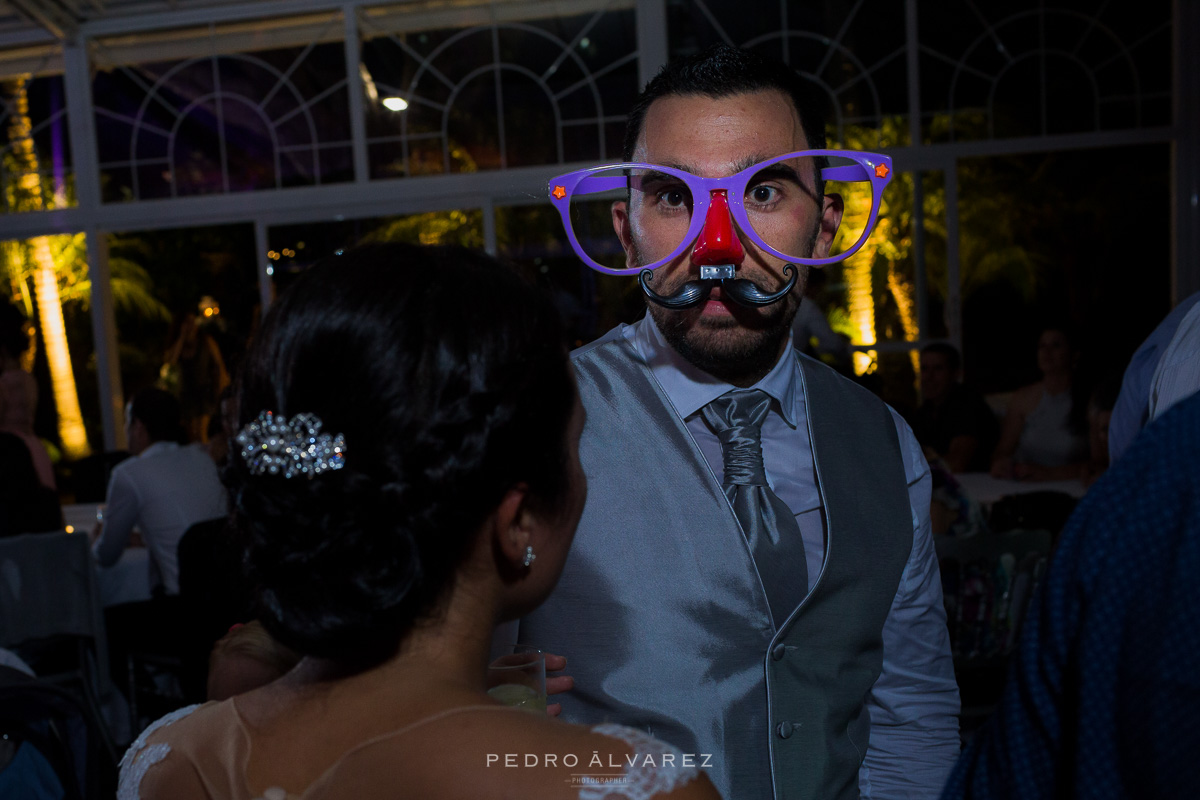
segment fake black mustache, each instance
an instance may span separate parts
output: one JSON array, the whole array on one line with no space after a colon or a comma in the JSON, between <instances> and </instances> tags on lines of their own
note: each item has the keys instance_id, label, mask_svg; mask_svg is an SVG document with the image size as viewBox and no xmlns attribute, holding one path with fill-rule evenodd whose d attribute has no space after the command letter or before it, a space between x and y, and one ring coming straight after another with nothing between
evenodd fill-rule
<instances>
[{"instance_id":1,"label":"fake black mustache","mask_svg":"<svg viewBox=\"0 0 1200 800\"><path fill-rule=\"evenodd\" d=\"M715 286L720 286L723 298L728 297L743 307L763 307L782 300L794 287L798 279L798 271L792 264L784 264L783 274L789 278L787 284L777 292L769 293L750 280L729 277L713 278L703 278L686 282L669 295L659 295L649 285L653 279L653 270L643 270L639 276L639 282L645 294L652 302L669 309L677 310L693 307L705 301Z\"/></svg>"}]
</instances>

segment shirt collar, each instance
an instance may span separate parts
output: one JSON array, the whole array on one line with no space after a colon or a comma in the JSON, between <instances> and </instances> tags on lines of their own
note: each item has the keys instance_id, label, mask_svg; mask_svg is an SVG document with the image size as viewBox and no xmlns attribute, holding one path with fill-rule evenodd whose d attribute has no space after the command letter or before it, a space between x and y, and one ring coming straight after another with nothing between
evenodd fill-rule
<instances>
[{"instance_id":1,"label":"shirt collar","mask_svg":"<svg viewBox=\"0 0 1200 800\"><path fill-rule=\"evenodd\" d=\"M153 456L180 448L178 443L170 441L158 441L150 445L138 455L142 458Z\"/></svg>"},{"instance_id":2,"label":"shirt collar","mask_svg":"<svg viewBox=\"0 0 1200 800\"><path fill-rule=\"evenodd\" d=\"M627 327L623 333L639 352L681 418L686 419L700 411L707 404L735 388L692 365L672 348L648 314L635 324ZM793 358L781 357L770 371L753 388L762 390L775 400L774 407L790 427L796 428L795 402L799 388ZM783 356L789 355L792 348L790 331L788 343Z\"/></svg>"}]
</instances>

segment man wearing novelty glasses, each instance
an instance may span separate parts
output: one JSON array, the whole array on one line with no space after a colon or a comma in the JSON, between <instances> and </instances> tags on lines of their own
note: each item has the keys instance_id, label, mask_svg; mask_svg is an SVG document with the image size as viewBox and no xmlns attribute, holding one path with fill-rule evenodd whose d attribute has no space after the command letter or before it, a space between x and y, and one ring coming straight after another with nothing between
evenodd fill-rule
<instances>
[{"instance_id":1,"label":"man wearing novelty glasses","mask_svg":"<svg viewBox=\"0 0 1200 800\"><path fill-rule=\"evenodd\" d=\"M869 234L892 168L886 155L824 150L824 124L800 78L786 65L722 46L668 66L649 84L629 117L624 163L571 172L552 181L548 191L582 260L603 273L636 276L647 298L648 317L615 330L573 355L588 419L580 453L589 481L588 501L567 566L552 599L520 623L520 639L568 656L575 687L563 713L573 721L612 721L646 729L689 753L711 754L709 776L728 798L936 797L957 753L957 697L929 519L930 477L919 446L900 417L864 390L793 349L789 331L809 268L839 261L858 249ZM870 213L849 213L844 199L870 197Z\"/></svg>"}]
</instances>

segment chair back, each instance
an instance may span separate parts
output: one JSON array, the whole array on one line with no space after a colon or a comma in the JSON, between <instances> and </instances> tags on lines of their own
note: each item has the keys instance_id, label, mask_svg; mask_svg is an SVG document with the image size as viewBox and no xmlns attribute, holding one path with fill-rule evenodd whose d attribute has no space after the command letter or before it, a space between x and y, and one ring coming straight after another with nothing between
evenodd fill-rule
<instances>
[{"instance_id":1,"label":"chair back","mask_svg":"<svg viewBox=\"0 0 1200 800\"><path fill-rule=\"evenodd\" d=\"M95 642L98 655L103 656L105 648L104 625L93 564L86 535L54 532L22 535L0 539L0 645L17 650L25 643L64 635L89 638Z\"/></svg>"},{"instance_id":2,"label":"chair back","mask_svg":"<svg viewBox=\"0 0 1200 800\"><path fill-rule=\"evenodd\" d=\"M45 780L37 775L39 763L48 765L57 778L62 792L54 792L52 796L84 800L112 796L116 782L116 763L111 753L101 746L105 741L103 726L76 697L63 689L6 666L0 666L0 728L8 740L33 749L38 755L15 760L8 770L0 772L0 797L8 790L21 791L24 797L35 786L45 787ZM11 774L11 769L32 773L28 775Z\"/></svg>"},{"instance_id":3,"label":"chair back","mask_svg":"<svg viewBox=\"0 0 1200 800\"><path fill-rule=\"evenodd\" d=\"M1055 536L1060 532L1076 506L1078 499L1064 492L1056 491L1037 491L1003 496L993 503L988 516L988 525L992 531L1000 533L1017 530L1048 530Z\"/></svg>"},{"instance_id":4,"label":"chair back","mask_svg":"<svg viewBox=\"0 0 1200 800\"><path fill-rule=\"evenodd\" d=\"M1014 530L1001 534L983 534L960 538L941 538L934 542L940 565L953 656L958 660L978 660L1007 656L1014 648L1021 621L1037 581L1044 570L1052 548L1053 534L1047 530Z\"/></svg>"},{"instance_id":5,"label":"chair back","mask_svg":"<svg viewBox=\"0 0 1200 800\"><path fill-rule=\"evenodd\" d=\"M90 711L98 719L101 699L111 697L106 633L89 543L85 535L54 532L0 538L0 647L8 647L26 660L47 682L78 684ZM74 657L63 664L61 644L74 644ZM45 674L42 660L53 664L54 674Z\"/></svg>"},{"instance_id":6,"label":"chair back","mask_svg":"<svg viewBox=\"0 0 1200 800\"><path fill-rule=\"evenodd\" d=\"M960 733L966 740L995 711L1005 682L1010 654L1014 650L1024 614L1036 585L1048 562L1054 536L1047 530L1017 530L1002 534L986 533L958 538L938 537L934 542L939 561L954 667L961 697Z\"/></svg>"}]
</instances>

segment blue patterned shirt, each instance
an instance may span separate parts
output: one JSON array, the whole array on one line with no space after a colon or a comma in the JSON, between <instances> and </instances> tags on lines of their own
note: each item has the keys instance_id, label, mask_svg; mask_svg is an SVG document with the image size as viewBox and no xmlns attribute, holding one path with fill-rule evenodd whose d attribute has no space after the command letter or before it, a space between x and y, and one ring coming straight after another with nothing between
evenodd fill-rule
<instances>
[{"instance_id":1,"label":"blue patterned shirt","mask_svg":"<svg viewBox=\"0 0 1200 800\"><path fill-rule=\"evenodd\" d=\"M944 792L943 800L958 798L1200 798L1200 646L1200 596L1195 587L1200 570L1200 397L1199 393L1182 402L1145 428L1125 455L1088 493L1069 520L1038 595L1031 607L999 709L961 757Z\"/></svg>"}]
</instances>

